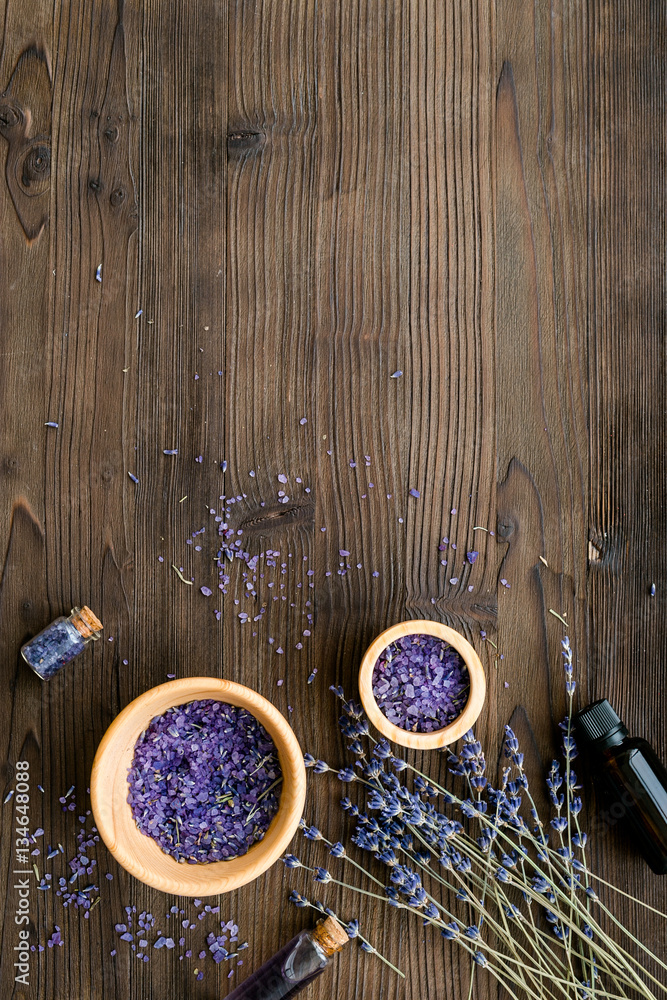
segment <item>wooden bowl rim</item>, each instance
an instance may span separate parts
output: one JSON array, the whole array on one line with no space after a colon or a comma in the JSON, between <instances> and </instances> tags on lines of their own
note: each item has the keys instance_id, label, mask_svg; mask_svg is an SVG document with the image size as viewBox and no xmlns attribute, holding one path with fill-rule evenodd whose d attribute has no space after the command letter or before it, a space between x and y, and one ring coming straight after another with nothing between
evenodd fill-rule
<instances>
[{"instance_id":1,"label":"wooden bowl rim","mask_svg":"<svg viewBox=\"0 0 667 1000\"><path fill-rule=\"evenodd\" d=\"M110 724L99 745L93 762L90 785L92 810L96 826L107 847L121 866L139 880L161 891L192 897L216 895L236 889L262 874L280 857L293 837L302 816L306 790L306 775L302 750L288 722L275 706L256 691L238 683L219 678L203 676L170 681L149 689L129 703ZM246 854L230 861L191 865L178 862L163 852L152 838L140 832L133 819L127 799L127 770L130 766L136 740L152 719L170 707L206 698L212 698L246 708L263 724L276 745L283 778L278 810L263 838L251 847Z\"/></svg>"},{"instance_id":2,"label":"wooden bowl rim","mask_svg":"<svg viewBox=\"0 0 667 1000\"><path fill-rule=\"evenodd\" d=\"M385 736L393 742L406 747L420 750L437 749L454 743L474 725L483 707L486 691L486 680L483 666L474 648L461 633L441 623L428 620L409 620L391 626L376 637L366 651L362 659L359 672L359 689L361 702L371 723ZM402 729L389 721L379 707L372 690L372 678L375 665L380 654L392 641L410 634L427 634L436 636L455 648L466 664L470 679L470 693L464 709L448 726L430 733L412 733Z\"/></svg>"}]
</instances>

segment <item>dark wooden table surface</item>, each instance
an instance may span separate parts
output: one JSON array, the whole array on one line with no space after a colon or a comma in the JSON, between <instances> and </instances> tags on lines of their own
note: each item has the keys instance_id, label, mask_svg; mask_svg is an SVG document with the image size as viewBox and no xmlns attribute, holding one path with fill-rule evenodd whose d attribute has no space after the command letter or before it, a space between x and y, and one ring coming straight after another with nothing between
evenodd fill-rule
<instances>
[{"instance_id":1,"label":"dark wooden table surface","mask_svg":"<svg viewBox=\"0 0 667 1000\"><path fill-rule=\"evenodd\" d=\"M406 618L431 617L462 630L485 659L489 696L478 729L495 770L502 726L512 718L537 776L554 752L565 703L558 645L564 630L549 608L566 615L577 662L579 704L604 695L666 757L667 550L665 544L666 9L663 3L611 0L263 2L2 1L0 152L6 169L0 182L0 512L2 536L0 737L4 796L14 785L17 759L31 765L30 823L66 853L37 865L59 877L76 848L77 818L57 802L69 788L83 811L96 744L121 707L169 674L222 676L251 685L287 713L305 750L344 760L330 683L354 692L356 670L367 643L387 625ZM66 944L32 954L28 988L14 982L17 893L12 873L15 801L0 809L2 873L1 997L135 1000L219 997L312 918L287 904L290 887L313 893L308 883L279 864L257 882L219 900L222 919L236 918L249 949L235 976L196 955L216 918L208 913L189 936L192 960L162 949L140 963L113 929L127 903L163 916L177 901L133 881L97 846L102 900L87 919L30 883L30 941L43 945L58 924ZM469 962L422 925L322 887L321 896L347 916L358 915L372 940L408 974L405 983L353 946L306 997L422 998L468 996ZM104 639L48 684L41 684L19 659L19 645L57 615L88 603L105 623ZM665 890L615 828L594 839L594 864L633 894L664 908ZM228 519L258 562L257 598L247 595L241 559L230 565L226 595L218 589L216 511L222 495L238 498ZM306 815L337 837L343 830L337 783L324 777L310 784ZM628 903L618 909L664 957L665 927ZM500 995L482 972L474 997ZM445 776L444 760L430 754L421 766ZM442 567L441 537L457 543ZM474 546L480 559L466 568L463 554ZM318 845L294 847L314 862Z\"/></svg>"}]
</instances>

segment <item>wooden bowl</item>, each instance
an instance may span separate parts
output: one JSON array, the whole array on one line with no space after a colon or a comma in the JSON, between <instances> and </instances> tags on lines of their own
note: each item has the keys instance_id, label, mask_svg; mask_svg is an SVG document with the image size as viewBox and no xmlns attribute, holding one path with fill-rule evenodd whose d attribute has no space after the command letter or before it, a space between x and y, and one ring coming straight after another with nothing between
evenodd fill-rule
<instances>
[{"instance_id":1,"label":"wooden bowl","mask_svg":"<svg viewBox=\"0 0 667 1000\"><path fill-rule=\"evenodd\" d=\"M286 719L271 703L254 691L237 683L211 677L177 679L152 688L133 701L116 717L101 740L93 764L90 784L92 809L96 826L107 847L122 867L139 880L161 891L187 896L208 896L230 891L251 881L268 869L286 849L298 826L305 800L306 776L301 748ZM180 863L165 853L152 838L138 830L128 803L128 773L133 757L136 741L155 716L163 714L170 707L196 700L214 699L245 708L259 720L275 743L283 778L278 810L263 838L241 856L232 860L203 864Z\"/></svg>"},{"instance_id":2,"label":"wooden bowl","mask_svg":"<svg viewBox=\"0 0 667 1000\"><path fill-rule=\"evenodd\" d=\"M440 748L453 743L472 727L480 714L485 699L486 685L484 670L480 660L470 643L458 632L440 623L426 620L412 620L399 623L386 630L377 637L364 654L359 671L359 687L361 702L370 721L382 734L395 743L410 748L424 750ZM447 727L428 733L416 733L405 730L391 723L380 709L374 696L372 682L374 669L379 656L387 646L399 638L415 634L427 634L440 638L459 652L467 667L470 680L470 693L464 709Z\"/></svg>"}]
</instances>

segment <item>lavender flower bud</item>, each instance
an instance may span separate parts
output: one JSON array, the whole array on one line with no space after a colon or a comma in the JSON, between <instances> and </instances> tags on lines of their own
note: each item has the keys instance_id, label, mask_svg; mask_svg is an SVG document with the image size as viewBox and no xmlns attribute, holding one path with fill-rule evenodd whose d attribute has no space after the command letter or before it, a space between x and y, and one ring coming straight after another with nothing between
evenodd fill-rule
<instances>
[{"instance_id":1,"label":"lavender flower bud","mask_svg":"<svg viewBox=\"0 0 667 1000\"><path fill-rule=\"evenodd\" d=\"M296 890L292 890L289 897L289 901L298 907L302 908L309 905L308 900L296 891Z\"/></svg>"},{"instance_id":2,"label":"lavender flower bud","mask_svg":"<svg viewBox=\"0 0 667 1000\"><path fill-rule=\"evenodd\" d=\"M332 877L328 870L320 867L316 867L313 876L315 880L324 884L332 881Z\"/></svg>"},{"instance_id":3,"label":"lavender flower bud","mask_svg":"<svg viewBox=\"0 0 667 1000\"><path fill-rule=\"evenodd\" d=\"M453 940L457 939L460 935L460 930L458 924L454 922L449 922L451 923L446 924L441 933L444 938L448 940Z\"/></svg>"},{"instance_id":4,"label":"lavender flower bud","mask_svg":"<svg viewBox=\"0 0 667 1000\"><path fill-rule=\"evenodd\" d=\"M318 774L325 773L330 769L328 765L325 761L321 760L317 760L313 766L314 773Z\"/></svg>"},{"instance_id":5,"label":"lavender flower bud","mask_svg":"<svg viewBox=\"0 0 667 1000\"><path fill-rule=\"evenodd\" d=\"M310 826L303 831L305 838L313 841L322 839L322 835L320 831L314 826Z\"/></svg>"},{"instance_id":6,"label":"lavender flower bud","mask_svg":"<svg viewBox=\"0 0 667 1000\"><path fill-rule=\"evenodd\" d=\"M350 939L356 938L359 933L359 923L358 919L354 919L345 925L345 929Z\"/></svg>"},{"instance_id":7,"label":"lavender flower bud","mask_svg":"<svg viewBox=\"0 0 667 1000\"><path fill-rule=\"evenodd\" d=\"M475 962L479 965L484 968L488 965L488 961L482 952L478 950L475 953L473 957Z\"/></svg>"},{"instance_id":8,"label":"lavender flower bud","mask_svg":"<svg viewBox=\"0 0 667 1000\"><path fill-rule=\"evenodd\" d=\"M302 864L297 857L292 854L289 854L281 859L285 865L289 868L297 868L302 867Z\"/></svg>"},{"instance_id":9,"label":"lavender flower bud","mask_svg":"<svg viewBox=\"0 0 667 1000\"><path fill-rule=\"evenodd\" d=\"M346 856L346 852L342 842L338 842L331 846L329 853L336 858L344 857Z\"/></svg>"},{"instance_id":10,"label":"lavender flower bud","mask_svg":"<svg viewBox=\"0 0 667 1000\"><path fill-rule=\"evenodd\" d=\"M351 699L343 703L343 709L347 715L354 719L361 719L363 715L363 709L361 705L353 700Z\"/></svg>"},{"instance_id":11,"label":"lavender flower bud","mask_svg":"<svg viewBox=\"0 0 667 1000\"><path fill-rule=\"evenodd\" d=\"M383 759L389 759L392 755L390 745L388 739L382 738L373 748L372 754L374 758Z\"/></svg>"}]
</instances>

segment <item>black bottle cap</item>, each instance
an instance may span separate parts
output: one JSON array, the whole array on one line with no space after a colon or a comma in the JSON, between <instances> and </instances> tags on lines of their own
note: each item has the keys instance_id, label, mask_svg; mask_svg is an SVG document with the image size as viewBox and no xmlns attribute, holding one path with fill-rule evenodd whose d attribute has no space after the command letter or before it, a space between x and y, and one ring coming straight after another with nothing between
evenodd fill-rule
<instances>
[{"instance_id":1,"label":"black bottle cap","mask_svg":"<svg viewBox=\"0 0 667 1000\"><path fill-rule=\"evenodd\" d=\"M628 735L628 731L608 700L602 699L591 704L576 714L574 718L574 723L581 740L599 749L619 743Z\"/></svg>"}]
</instances>

